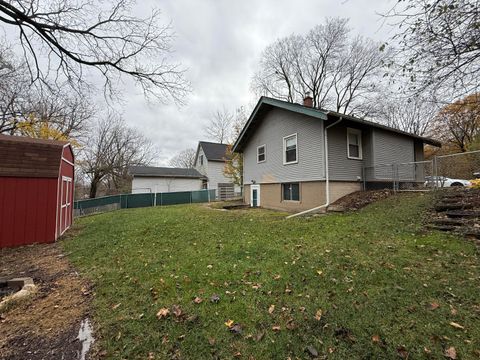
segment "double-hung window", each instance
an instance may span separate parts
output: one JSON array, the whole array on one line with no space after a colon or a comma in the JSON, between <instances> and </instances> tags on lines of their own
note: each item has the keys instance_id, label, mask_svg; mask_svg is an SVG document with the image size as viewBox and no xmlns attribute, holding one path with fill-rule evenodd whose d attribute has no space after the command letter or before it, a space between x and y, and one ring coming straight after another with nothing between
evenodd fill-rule
<instances>
[{"instance_id":1,"label":"double-hung window","mask_svg":"<svg viewBox=\"0 0 480 360\"><path fill-rule=\"evenodd\" d=\"M298 161L298 153L297 138L297 134L293 134L283 138L283 159L284 165L289 164L297 163Z\"/></svg>"},{"instance_id":2,"label":"double-hung window","mask_svg":"<svg viewBox=\"0 0 480 360\"><path fill-rule=\"evenodd\" d=\"M258 147L257 148L257 163L260 163L266 161L266 145L262 145Z\"/></svg>"},{"instance_id":3,"label":"double-hung window","mask_svg":"<svg viewBox=\"0 0 480 360\"><path fill-rule=\"evenodd\" d=\"M348 158L361 160L362 158L362 142L361 131L357 129L353 129L349 128L347 130L347 154Z\"/></svg>"},{"instance_id":4,"label":"double-hung window","mask_svg":"<svg viewBox=\"0 0 480 360\"><path fill-rule=\"evenodd\" d=\"M284 201L299 201L300 199L299 183L285 183L283 184L282 185L282 196Z\"/></svg>"}]
</instances>

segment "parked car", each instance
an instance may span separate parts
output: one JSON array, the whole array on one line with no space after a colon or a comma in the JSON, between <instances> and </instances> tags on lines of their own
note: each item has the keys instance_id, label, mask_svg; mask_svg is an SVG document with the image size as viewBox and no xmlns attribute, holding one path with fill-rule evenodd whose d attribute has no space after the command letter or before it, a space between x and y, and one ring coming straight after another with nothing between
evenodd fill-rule
<instances>
[{"instance_id":1,"label":"parked car","mask_svg":"<svg viewBox=\"0 0 480 360\"><path fill-rule=\"evenodd\" d=\"M467 180L459 179L454 179L442 176L426 176L425 179L425 187L431 187L435 185L435 184L439 187L452 187L471 186L471 182Z\"/></svg>"}]
</instances>

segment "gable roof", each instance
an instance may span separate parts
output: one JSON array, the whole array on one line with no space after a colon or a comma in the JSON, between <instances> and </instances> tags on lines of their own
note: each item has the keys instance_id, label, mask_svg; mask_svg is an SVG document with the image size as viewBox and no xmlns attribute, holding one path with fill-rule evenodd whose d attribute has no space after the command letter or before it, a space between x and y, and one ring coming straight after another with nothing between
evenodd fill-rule
<instances>
[{"instance_id":1,"label":"gable roof","mask_svg":"<svg viewBox=\"0 0 480 360\"><path fill-rule=\"evenodd\" d=\"M181 168L161 167L139 166L132 166L129 170L130 174L135 177L157 177L180 178L196 178L201 179L206 178L196 170L192 168Z\"/></svg>"},{"instance_id":2,"label":"gable roof","mask_svg":"<svg viewBox=\"0 0 480 360\"><path fill-rule=\"evenodd\" d=\"M225 159L226 154L227 150L227 144L216 143L212 142L200 141L197 148L196 160L197 158L200 147L202 148L205 155L208 161L222 161L222 163Z\"/></svg>"},{"instance_id":3,"label":"gable roof","mask_svg":"<svg viewBox=\"0 0 480 360\"><path fill-rule=\"evenodd\" d=\"M321 120L326 120L343 118L349 121L365 125L371 127L377 128L411 137L420 140L425 143L438 147L440 147L441 143L433 139L417 135L400 130L371 121L356 117L322 109L317 109L294 103L262 96L259 100L243 129L233 146L233 152L240 152L244 149L248 139L259 123L259 119L270 110L273 108L278 108L304 115Z\"/></svg>"},{"instance_id":4,"label":"gable roof","mask_svg":"<svg viewBox=\"0 0 480 360\"><path fill-rule=\"evenodd\" d=\"M0 176L5 177L27 177L50 178L57 178L59 175L60 165L64 147L70 146L68 142L40 139L18 136L0 135Z\"/></svg>"}]
</instances>

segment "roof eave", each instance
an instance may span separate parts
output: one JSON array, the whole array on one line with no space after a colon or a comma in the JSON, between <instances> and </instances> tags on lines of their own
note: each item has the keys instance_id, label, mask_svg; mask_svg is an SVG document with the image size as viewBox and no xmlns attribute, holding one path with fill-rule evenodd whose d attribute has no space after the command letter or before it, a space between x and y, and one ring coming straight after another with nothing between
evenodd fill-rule
<instances>
[{"instance_id":1,"label":"roof eave","mask_svg":"<svg viewBox=\"0 0 480 360\"><path fill-rule=\"evenodd\" d=\"M237 139L232 148L233 152L240 152L244 150L244 145L242 141L248 129L255 118L258 112L263 105L268 105L280 108L285 110L294 112L317 118L324 120L328 119L327 114L317 109L305 107L295 103L291 103L262 96L258 102L248 120Z\"/></svg>"}]
</instances>

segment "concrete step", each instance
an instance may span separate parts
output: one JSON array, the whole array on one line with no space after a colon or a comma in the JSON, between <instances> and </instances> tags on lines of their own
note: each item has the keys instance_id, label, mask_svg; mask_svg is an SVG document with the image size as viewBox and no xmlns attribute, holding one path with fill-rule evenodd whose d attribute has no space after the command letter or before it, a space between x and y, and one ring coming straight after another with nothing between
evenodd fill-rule
<instances>
[{"instance_id":1,"label":"concrete step","mask_svg":"<svg viewBox=\"0 0 480 360\"><path fill-rule=\"evenodd\" d=\"M450 218L480 218L480 211L478 210L451 210L444 213Z\"/></svg>"},{"instance_id":2,"label":"concrete step","mask_svg":"<svg viewBox=\"0 0 480 360\"><path fill-rule=\"evenodd\" d=\"M435 209L437 212L441 212L449 210L471 209L473 206L472 204L464 203L438 203L435 205Z\"/></svg>"}]
</instances>

